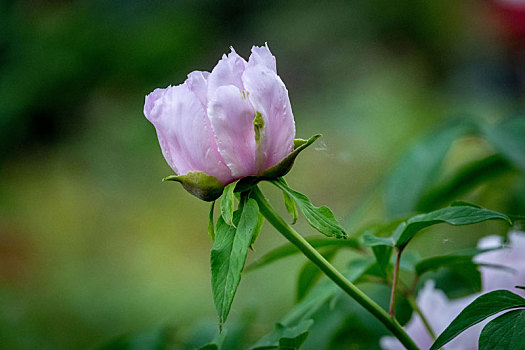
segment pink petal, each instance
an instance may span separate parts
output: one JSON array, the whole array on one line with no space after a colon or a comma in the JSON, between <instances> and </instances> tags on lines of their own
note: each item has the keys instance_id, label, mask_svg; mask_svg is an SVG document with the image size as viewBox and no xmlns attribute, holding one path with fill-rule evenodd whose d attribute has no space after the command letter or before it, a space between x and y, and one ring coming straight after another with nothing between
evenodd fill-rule
<instances>
[{"instance_id":1,"label":"pink petal","mask_svg":"<svg viewBox=\"0 0 525 350\"><path fill-rule=\"evenodd\" d=\"M277 72L276 67L276 60L270 51L266 42L265 46L260 47L254 46L252 47L251 52L252 52L249 58L248 66L262 65L266 67L276 73Z\"/></svg>"},{"instance_id":2,"label":"pink petal","mask_svg":"<svg viewBox=\"0 0 525 350\"><path fill-rule=\"evenodd\" d=\"M222 59L217 64L212 71L208 78L208 97L210 100L219 86L233 85L237 87L241 90L244 90L243 83L241 78L246 66L246 61L235 52L233 48L231 48L231 53L227 55L223 55Z\"/></svg>"},{"instance_id":3,"label":"pink petal","mask_svg":"<svg viewBox=\"0 0 525 350\"><path fill-rule=\"evenodd\" d=\"M525 290L514 289L514 285L525 285L525 259L522 258L525 256L525 233L518 231L514 231L508 234L509 240L509 244L505 248L491 251L476 256L474 260L476 263L508 266L511 270L505 270L487 267L482 267L481 270L483 285L483 290L486 292L501 289L508 289L519 295L525 296ZM501 246L503 242L502 236L486 236L478 243L478 247L483 249L497 247Z\"/></svg>"},{"instance_id":4,"label":"pink petal","mask_svg":"<svg viewBox=\"0 0 525 350\"><path fill-rule=\"evenodd\" d=\"M264 121L264 126L261 133L260 147L264 153L265 161L262 168L258 169L259 173L275 165L293 151L293 143L295 135L295 126L287 89L282 81L275 72L262 65L256 65L246 69L242 77L244 85L248 93L248 97L252 104L255 111L262 114Z\"/></svg>"},{"instance_id":5,"label":"pink petal","mask_svg":"<svg viewBox=\"0 0 525 350\"><path fill-rule=\"evenodd\" d=\"M231 173L218 151L208 118L202 105L196 96L186 85L182 84L178 86L158 89L146 97L144 112L146 116L155 126L163 153L168 163L179 176L194 171L201 171L215 177L225 184L232 180Z\"/></svg>"},{"instance_id":6,"label":"pink petal","mask_svg":"<svg viewBox=\"0 0 525 350\"><path fill-rule=\"evenodd\" d=\"M255 113L245 93L240 91L236 86L230 85L219 87L215 92L214 97L209 101L208 108L208 115L211 121L211 125L216 138L219 151L227 165L230 168L232 176L236 178L251 175L256 175L255 160L255 152L256 148L253 121Z\"/></svg>"},{"instance_id":7,"label":"pink petal","mask_svg":"<svg viewBox=\"0 0 525 350\"><path fill-rule=\"evenodd\" d=\"M479 295L472 295L462 298L453 300L449 300L443 292L435 288L433 281L427 281L417 297L417 302L423 314L428 316L428 320L435 333L440 334L464 308L474 300ZM433 344L433 340L428 333L421 319L415 312L410 321L405 327L407 333L421 349L428 349ZM453 340L449 344L445 349L456 350L473 350L477 349L477 342L483 326L486 322L477 325L466 330ZM383 337L380 341L381 347L386 350L398 350L405 349L397 339L393 337ZM439 312L434 311L439 310Z\"/></svg>"},{"instance_id":8,"label":"pink petal","mask_svg":"<svg viewBox=\"0 0 525 350\"><path fill-rule=\"evenodd\" d=\"M196 96L204 107L207 105L207 79L210 74L209 72L198 71L194 71L189 74L187 79L186 79L185 83L188 87Z\"/></svg>"}]
</instances>

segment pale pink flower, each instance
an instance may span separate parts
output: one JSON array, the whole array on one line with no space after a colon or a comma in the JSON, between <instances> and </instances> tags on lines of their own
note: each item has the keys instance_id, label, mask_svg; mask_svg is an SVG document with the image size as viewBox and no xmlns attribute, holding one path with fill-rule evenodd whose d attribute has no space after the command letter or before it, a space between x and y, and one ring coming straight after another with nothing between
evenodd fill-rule
<instances>
[{"instance_id":1,"label":"pale pink flower","mask_svg":"<svg viewBox=\"0 0 525 350\"><path fill-rule=\"evenodd\" d=\"M482 277L483 293L453 300L449 300L443 292L435 288L433 281L428 281L417 297L417 303L429 322L436 335L440 334L464 308L480 295L498 289L506 289L525 297L525 290L513 288L517 285L525 286L525 232L510 232L509 237L509 244L505 248L492 251L478 255L474 260L479 263L507 266L509 270L504 270L496 268L480 267ZM445 346L446 350L478 350L478 338L485 324L495 317L492 317L466 330ZM414 313L412 318L405 328L407 332L421 349L428 349L433 343L419 316ZM501 236L489 236L482 239L478 244L478 248L493 248L501 246L503 242ZM405 349L395 337L383 337L380 342L383 349L388 350L400 350Z\"/></svg>"},{"instance_id":2,"label":"pale pink flower","mask_svg":"<svg viewBox=\"0 0 525 350\"><path fill-rule=\"evenodd\" d=\"M145 98L144 115L155 126L162 151L167 162L177 175L183 175L194 172L200 172L214 177L224 185L242 177L260 175L266 170L276 165L292 152L294 147L295 126L287 89L277 73L275 59L267 45L262 47L253 46L247 62L232 49L228 55L224 55L211 72L193 71L183 84L155 90Z\"/></svg>"},{"instance_id":3,"label":"pale pink flower","mask_svg":"<svg viewBox=\"0 0 525 350\"><path fill-rule=\"evenodd\" d=\"M473 259L478 263L508 266L509 270L504 270L485 267L481 268L483 288L484 293L499 289L508 289L515 293L525 297L525 290L513 288L517 285L525 286L525 232L514 231L509 234L509 241L505 248L488 252L480 255ZM488 236L479 241L478 248L489 248L501 246L504 244L501 236Z\"/></svg>"}]
</instances>

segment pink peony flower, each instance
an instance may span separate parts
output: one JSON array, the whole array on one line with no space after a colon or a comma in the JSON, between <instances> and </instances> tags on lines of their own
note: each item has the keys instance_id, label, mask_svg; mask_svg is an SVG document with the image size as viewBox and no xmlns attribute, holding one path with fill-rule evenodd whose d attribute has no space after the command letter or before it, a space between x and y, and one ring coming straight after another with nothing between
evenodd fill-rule
<instances>
[{"instance_id":1,"label":"pink peony flower","mask_svg":"<svg viewBox=\"0 0 525 350\"><path fill-rule=\"evenodd\" d=\"M295 126L287 89L276 71L276 62L267 45L260 47L253 46L247 62L232 49L228 55L224 55L211 72L195 71L189 74L185 82L179 85L155 90L146 97L144 111L146 118L155 126L162 151L167 162L177 175L202 173L217 179L223 186L245 176L260 176L266 170L276 165L293 152L294 148ZM189 191L201 197L198 190Z\"/></svg>"},{"instance_id":2,"label":"pink peony flower","mask_svg":"<svg viewBox=\"0 0 525 350\"><path fill-rule=\"evenodd\" d=\"M483 284L483 294L498 289L506 289L525 297L525 290L513 288L517 285L525 286L525 232L511 232L509 236L509 246L504 248L481 254L474 259L478 263L508 266L510 270L505 270L486 267L480 267ZM418 296L417 303L428 320L436 335L440 334L464 308L481 294L478 294L450 301L443 292L435 288L433 281L428 281ZM445 346L446 350L478 350L478 338L483 328L494 316L466 330ZM419 316L415 314L405 328L407 332L421 349L428 349L433 343ZM503 242L501 236L489 236L482 239L478 244L478 248L492 248L501 246ZM383 349L388 350L400 350L405 349L395 337L383 337L380 342Z\"/></svg>"},{"instance_id":3,"label":"pink peony flower","mask_svg":"<svg viewBox=\"0 0 525 350\"><path fill-rule=\"evenodd\" d=\"M483 290L484 293L500 289L506 289L510 290L514 293L525 297L525 290L513 288L517 285L525 286L525 232L514 231L509 234L509 241L505 248L484 253L476 257L474 261L481 264L491 264L507 266L510 270L503 270L495 268L482 267L481 270ZM478 247L482 249L503 246L502 236L489 236L484 238L478 243Z\"/></svg>"}]
</instances>

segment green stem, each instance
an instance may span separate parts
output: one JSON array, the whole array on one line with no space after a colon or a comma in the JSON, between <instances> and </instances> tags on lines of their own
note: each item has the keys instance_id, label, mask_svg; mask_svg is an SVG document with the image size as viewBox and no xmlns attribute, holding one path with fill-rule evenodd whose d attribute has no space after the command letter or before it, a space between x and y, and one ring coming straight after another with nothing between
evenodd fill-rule
<instances>
[{"instance_id":1,"label":"green stem","mask_svg":"<svg viewBox=\"0 0 525 350\"><path fill-rule=\"evenodd\" d=\"M404 295L406 296L407 300L415 312L418 314L422 321L426 329L434 342L436 340L436 336L427 319L422 312L417 303L415 299L411 294L408 293Z\"/></svg>"},{"instance_id":2,"label":"green stem","mask_svg":"<svg viewBox=\"0 0 525 350\"><path fill-rule=\"evenodd\" d=\"M409 350L418 350L418 347L403 329L400 324L375 302L349 281L334 267L297 232L279 216L268 202L259 189L255 186L252 193L257 201L261 212L272 225L288 240L293 244L324 273L329 278L335 283L347 294L355 300L373 315L390 330L395 337Z\"/></svg>"}]
</instances>

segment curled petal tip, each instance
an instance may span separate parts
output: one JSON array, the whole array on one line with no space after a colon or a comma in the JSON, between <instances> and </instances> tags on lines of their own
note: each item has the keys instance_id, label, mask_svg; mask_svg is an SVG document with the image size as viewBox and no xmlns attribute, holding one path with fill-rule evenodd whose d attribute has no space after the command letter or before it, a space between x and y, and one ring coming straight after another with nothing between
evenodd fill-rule
<instances>
[{"instance_id":1,"label":"curled petal tip","mask_svg":"<svg viewBox=\"0 0 525 350\"><path fill-rule=\"evenodd\" d=\"M251 54L249 58L249 65L262 65L275 72L276 72L276 60L268 46L266 42L264 46L252 46L251 50Z\"/></svg>"},{"instance_id":2,"label":"curled petal tip","mask_svg":"<svg viewBox=\"0 0 525 350\"><path fill-rule=\"evenodd\" d=\"M172 86L168 86L170 87L164 89L160 88L155 89L154 91L149 94L145 96L145 101L144 108L143 110L144 114L148 120L152 121L156 118L157 114L154 110L157 103L164 95L167 89L168 89Z\"/></svg>"}]
</instances>

